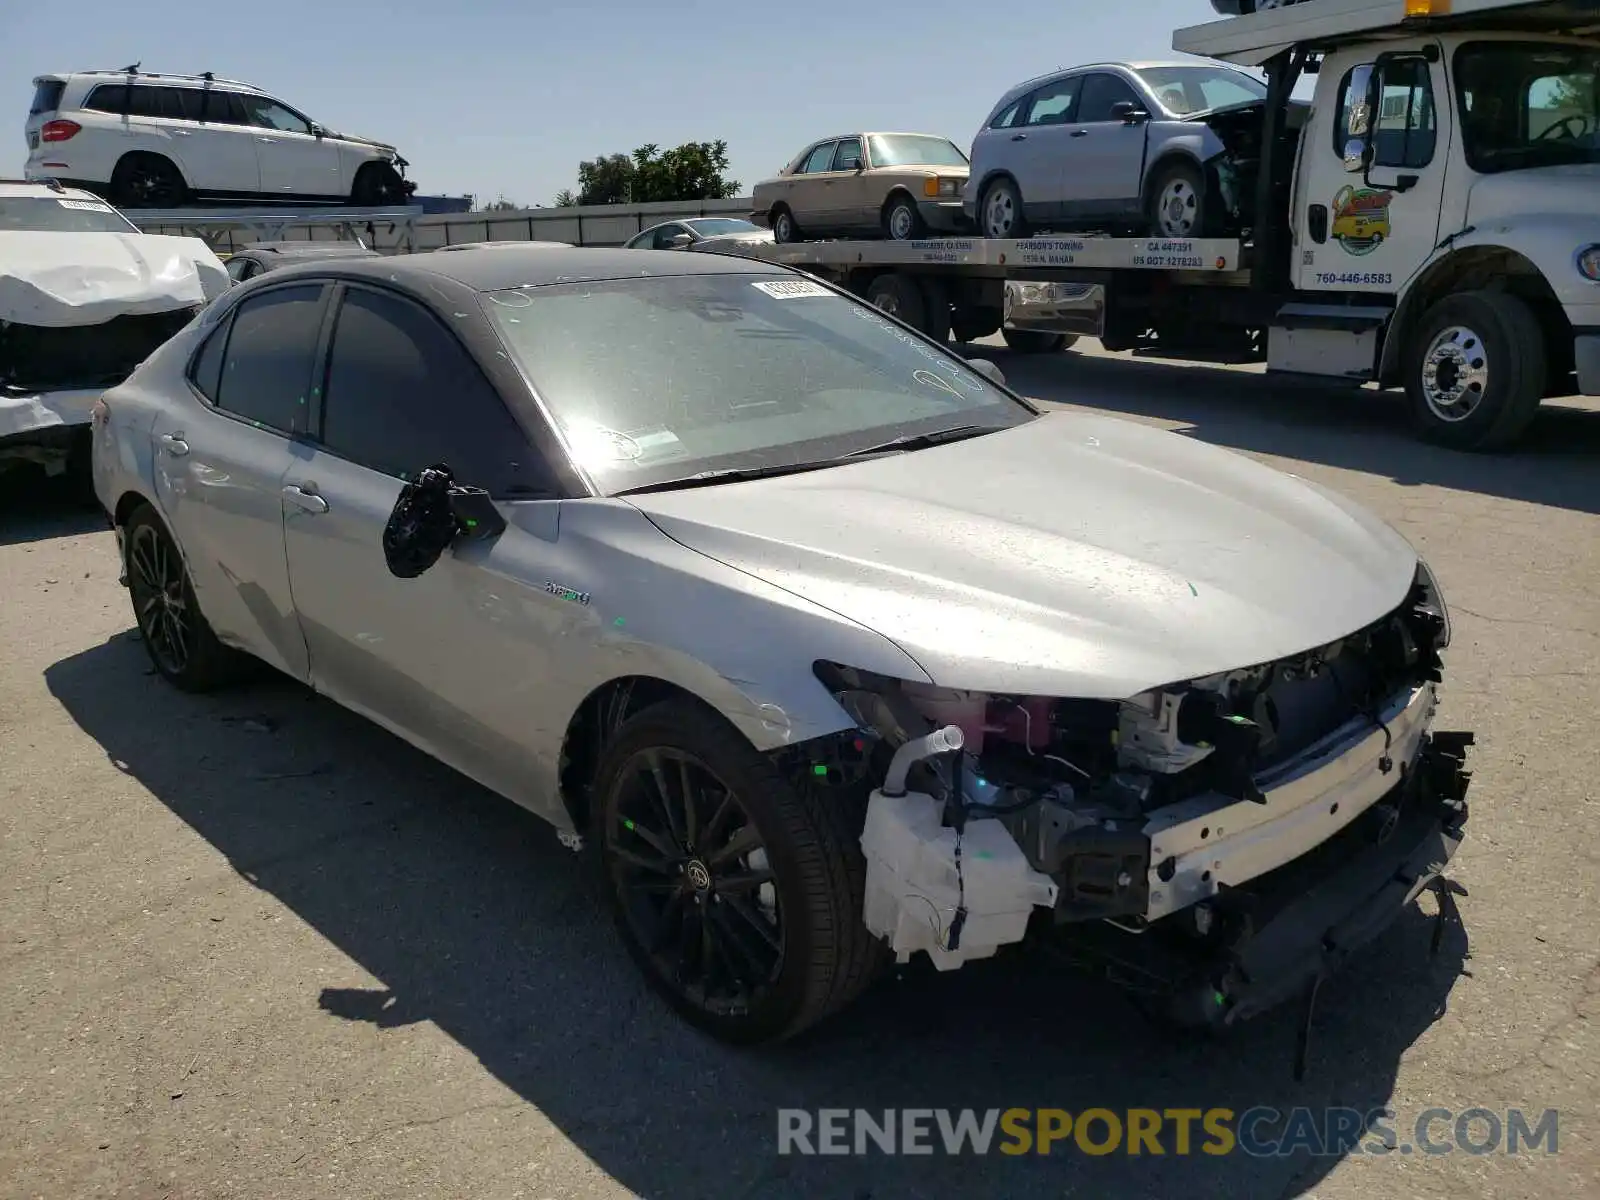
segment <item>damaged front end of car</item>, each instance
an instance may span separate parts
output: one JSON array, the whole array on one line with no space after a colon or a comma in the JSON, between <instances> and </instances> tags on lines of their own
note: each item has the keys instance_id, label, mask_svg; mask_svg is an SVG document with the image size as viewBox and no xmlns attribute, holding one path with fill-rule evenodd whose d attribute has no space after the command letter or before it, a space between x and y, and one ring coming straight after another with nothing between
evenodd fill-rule
<instances>
[{"instance_id":1,"label":"damaged front end of car","mask_svg":"<svg viewBox=\"0 0 1600 1200\"><path fill-rule=\"evenodd\" d=\"M1428 568L1419 563L1414 585L1399 605L1366 628L1294 656L1167 686L1121 700L999 695L887 679L838 664L818 663L817 673L858 726L852 737L868 778L878 781L867 803L862 844L867 864L863 919L902 961L923 950L941 970L991 955L1002 945L1036 939L1152 998L1166 1016L1185 1026L1229 1026L1312 987L1391 923L1425 888L1438 887L1467 821L1465 753L1472 736L1431 731L1450 620Z\"/></svg>"}]
</instances>

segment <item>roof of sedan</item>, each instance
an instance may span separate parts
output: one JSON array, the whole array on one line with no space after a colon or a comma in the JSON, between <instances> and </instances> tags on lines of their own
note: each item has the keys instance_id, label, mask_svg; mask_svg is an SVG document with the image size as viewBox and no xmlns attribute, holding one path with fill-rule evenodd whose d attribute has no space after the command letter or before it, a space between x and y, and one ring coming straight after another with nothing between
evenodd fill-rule
<instances>
[{"instance_id":1,"label":"roof of sedan","mask_svg":"<svg viewBox=\"0 0 1600 1200\"><path fill-rule=\"evenodd\" d=\"M710 274L784 274L783 268L745 258L720 255L689 255L678 252L613 248L555 247L548 245L477 247L458 251L330 260L320 269L352 277L390 278L425 275L443 276L475 290L485 292L521 287L628 277L653 277ZM288 270L311 274L318 272L308 264Z\"/></svg>"}]
</instances>

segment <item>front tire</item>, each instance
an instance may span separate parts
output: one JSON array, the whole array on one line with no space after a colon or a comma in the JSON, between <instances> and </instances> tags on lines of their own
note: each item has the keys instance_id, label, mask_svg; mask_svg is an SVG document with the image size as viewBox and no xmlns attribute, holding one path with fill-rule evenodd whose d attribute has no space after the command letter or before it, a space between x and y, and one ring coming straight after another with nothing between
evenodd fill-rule
<instances>
[{"instance_id":1,"label":"front tire","mask_svg":"<svg viewBox=\"0 0 1600 1200\"><path fill-rule=\"evenodd\" d=\"M927 296L914 279L894 272L890 272L878 276L868 284L864 297L868 303L920 331L926 329L928 323Z\"/></svg>"},{"instance_id":2,"label":"front tire","mask_svg":"<svg viewBox=\"0 0 1600 1200\"><path fill-rule=\"evenodd\" d=\"M892 197L885 207L882 216L882 227L885 238L897 241L917 240L926 236L927 226L916 203L908 196L902 193Z\"/></svg>"},{"instance_id":3,"label":"front tire","mask_svg":"<svg viewBox=\"0 0 1600 1200\"><path fill-rule=\"evenodd\" d=\"M358 207L384 207L404 205L408 198L405 180L392 164L385 162L365 164L358 172L353 184L350 200L350 205Z\"/></svg>"},{"instance_id":4,"label":"front tire","mask_svg":"<svg viewBox=\"0 0 1600 1200\"><path fill-rule=\"evenodd\" d=\"M1203 175L1199 168L1187 162L1177 161L1160 168L1151 185L1148 216L1151 232L1162 238L1189 239L1213 236L1217 223L1215 201L1208 195Z\"/></svg>"},{"instance_id":5,"label":"front tire","mask_svg":"<svg viewBox=\"0 0 1600 1200\"><path fill-rule=\"evenodd\" d=\"M181 690L198 693L214 690L236 678L245 661L243 654L219 643L200 609L184 560L171 536L152 507L142 504L131 514L124 528L130 594L140 635L156 671Z\"/></svg>"},{"instance_id":6,"label":"front tire","mask_svg":"<svg viewBox=\"0 0 1600 1200\"><path fill-rule=\"evenodd\" d=\"M790 1038L853 1000L872 978L882 948L861 923L864 866L858 843L860 822L849 818L844 796L788 780L721 717L685 699L653 705L624 723L602 755L594 791L594 836L615 919L630 954L650 984L684 1019L727 1043L754 1044Z\"/></svg>"},{"instance_id":7,"label":"front tire","mask_svg":"<svg viewBox=\"0 0 1600 1200\"><path fill-rule=\"evenodd\" d=\"M1527 303L1511 293L1480 290L1446 297L1429 309L1415 332L1406 368L1406 388L1415 426L1424 440L1462 450L1489 451L1511 446L1532 422L1544 395L1549 373L1545 340L1537 317Z\"/></svg>"}]
</instances>

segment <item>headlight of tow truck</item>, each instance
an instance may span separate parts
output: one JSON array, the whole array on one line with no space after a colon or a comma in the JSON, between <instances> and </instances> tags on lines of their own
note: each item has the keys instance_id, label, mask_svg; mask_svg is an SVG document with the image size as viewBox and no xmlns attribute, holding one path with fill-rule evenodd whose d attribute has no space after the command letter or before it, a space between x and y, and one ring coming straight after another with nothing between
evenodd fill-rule
<instances>
[{"instance_id":1,"label":"headlight of tow truck","mask_svg":"<svg viewBox=\"0 0 1600 1200\"><path fill-rule=\"evenodd\" d=\"M936 177L928 177L924 183L924 192L927 197L938 199L954 199L960 197L964 180L958 178Z\"/></svg>"},{"instance_id":2,"label":"headlight of tow truck","mask_svg":"<svg viewBox=\"0 0 1600 1200\"><path fill-rule=\"evenodd\" d=\"M1442 624L1442 631L1437 642L1437 648L1441 650L1449 646L1451 639L1451 622L1443 593L1434 574L1426 561L1419 557L1417 571L1417 580L1426 593L1422 608L1438 617Z\"/></svg>"},{"instance_id":3,"label":"headlight of tow truck","mask_svg":"<svg viewBox=\"0 0 1600 1200\"><path fill-rule=\"evenodd\" d=\"M1600 282L1600 245L1590 245L1578 251L1575 257L1575 264L1580 274L1591 281Z\"/></svg>"}]
</instances>

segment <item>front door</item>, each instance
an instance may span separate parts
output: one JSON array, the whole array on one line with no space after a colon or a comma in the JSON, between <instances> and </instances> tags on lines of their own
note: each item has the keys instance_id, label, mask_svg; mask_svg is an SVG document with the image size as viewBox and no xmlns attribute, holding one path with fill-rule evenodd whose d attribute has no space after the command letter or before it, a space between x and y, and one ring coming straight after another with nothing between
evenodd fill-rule
<instances>
[{"instance_id":1,"label":"front door","mask_svg":"<svg viewBox=\"0 0 1600 1200\"><path fill-rule=\"evenodd\" d=\"M193 396L177 410L163 408L151 428L157 503L185 548L198 601L217 635L237 638L260 650L263 658L297 679L306 679L306 650L294 614L285 555L282 489L285 474L303 457L315 350L325 308L322 284L302 284L269 288L248 299L210 335L193 362L188 380Z\"/></svg>"},{"instance_id":2,"label":"front door","mask_svg":"<svg viewBox=\"0 0 1600 1200\"><path fill-rule=\"evenodd\" d=\"M1115 104L1126 101L1141 109L1146 105L1126 82L1112 73L1098 72L1085 76L1059 164L1061 172L1059 184L1067 216L1102 217L1139 210L1148 126L1145 122L1131 122L1112 114Z\"/></svg>"},{"instance_id":3,"label":"front door","mask_svg":"<svg viewBox=\"0 0 1600 1200\"><path fill-rule=\"evenodd\" d=\"M1420 53L1399 55L1376 61L1369 54L1330 56L1322 68L1322 78L1338 87L1339 103L1322 105L1306 131L1296 192L1297 286L1306 291L1349 291L1394 295L1429 258L1438 240L1449 147L1447 83L1443 61L1430 64ZM1368 121L1370 125L1371 164L1362 164L1358 152ZM1376 72L1378 111L1369 112L1367 81Z\"/></svg>"},{"instance_id":4,"label":"front door","mask_svg":"<svg viewBox=\"0 0 1600 1200\"><path fill-rule=\"evenodd\" d=\"M314 198L334 198L343 196L340 155L336 146L326 139L315 135L308 120L280 103L263 96L242 96L257 146L262 191L267 194Z\"/></svg>"},{"instance_id":5,"label":"front door","mask_svg":"<svg viewBox=\"0 0 1600 1200\"><path fill-rule=\"evenodd\" d=\"M451 332L415 302L388 291L352 286L344 293L331 342L318 451L296 465L286 478L285 543L296 612L309 650L311 679L317 690L379 722L492 789L514 796L526 794L529 779L549 775L553 764L536 767L524 748L550 731L537 729L551 680L548 662L558 635L541 624L570 616L552 596L532 596L519 581L553 550L559 501L517 504L514 523L499 538L449 549L432 568L416 578L397 578L387 568L381 537L406 476L443 461L461 482L486 488L492 496L535 494L544 484L536 452L481 372Z\"/></svg>"}]
</instances>

